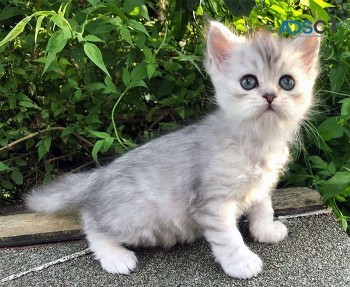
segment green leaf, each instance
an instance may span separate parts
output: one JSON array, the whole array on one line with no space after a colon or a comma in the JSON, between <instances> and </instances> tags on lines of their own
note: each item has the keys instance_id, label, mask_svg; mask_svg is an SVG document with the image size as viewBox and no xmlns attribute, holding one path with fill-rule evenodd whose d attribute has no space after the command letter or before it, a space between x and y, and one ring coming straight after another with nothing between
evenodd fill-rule
<instances>
[{"instance_id":1,"label":"green leaf","mask_svg":"<svg viewBox=\"0 0 350 287\"><path fill-rule=\"evenodd\" d=\"M67 127L62 131L61 138L63 138L69 135L73 132L75 131L75 127L74 127L70 126L72 127Z\"/></svg>"},{"instance_id":2,"label":"green leaf","mask_svg":"<svg viewBox=\"0 0 350 287\"><path fill-rule=\"evenodd\" d=\"M10 190L14 188L13 184L12 184L7 180L5 179L1 181L2 188L3 186L5 189L9 189Z\"/></svg>"},{"instance_id":3,"label":"green leaf","mask_svg":"<svg viewBox=\"0 0 350 287\"><path fill-rule=\"evenodd\" d=\"M340 219L341 223L341 226L344 231L346 231L348 227L348 223L346 219L342 218Z\"/></svg>"},{"instance_id":4,"label":"green leaf","mask_svg":"<svg viewBox=\"0 0 350 287\"><path fill-rule=\"evenodd\" d=\"M320 189L321 194L324 201L328 201L330 199L334 198L338 195L340 195L344 193L344 186L339 184L327 184L323 183Z\"/></svg>"},{"instance_id":5,"label":"green leaf","mask_svg":"<svg viewBox=\"0 0 350 287\"><path fill-rule=\"evenodd\" d=\"M35 34L34 38L35 40L35 45L37 42L37 38L40 28L41 28L41 24L43 20L46 16L45 15L41 15L43 16L38 17L35 30Z\"/></svg>"},{"instance_id":6,"label":"green leaf","mask_svg":"<svg viewBox=\"0 0 350 287\"><path fill-rule=\"evenodd\" d=\"M143 33L138 33L136 37L135 36L134 41L138 48L142 49L146 48L145 44L146 40L146 35Z\"/></svg>"},{"instance_id":7,"label":"green leaf","mask_svg":"<svg viewBox=\"0 0 350 287\"><path fill-rule=\"evenodd\" d=\"M88 35L84 37L84 40L91 42L106 42L104 41L98 37L94 35Z\"/></svg>"},{"instance_id":8,"label":"green leaf","mask_svg":"<svg viewBox=\"0 0 350 287\"><path fill-rule=\"evenodd\" d=\"M51 144L51 139L49 138L45 138L43 142L45 148L47 152L50 150Z\"/></svg>"},{"instance_id":9,"label":"green leaf","mask_svg":"<svg viewBox=\"0 0 350 287\"><path fill-rule=\"evenodd\" d=\"M5 37L0 43L0 47L16 38L18 36L22 33L27 23L31 20L32 16L27 16L16 25Z\"/></svg>"},{"instance_id":10,"label":"green leaf","mask_svg":"<svg viewBox=\"0 0 350 287\"><path fill-rule=\"evenodd\" d=\"M21 172L17 170L15 170L11 173L11 177L14 182L18 185L22 185L23 183L23 176Z\"/></svg>"},{"instance_id":11,"label":"green leaf","mask_svg":"<svg viewBox=\"0 0 350 287\"><path fill-rule=\"evenodd\" d=\"M0 162L0 172L7 170L13 170L5 164L6 163Z\"/></svg>"},{"instance_id":12,"label":"green leaf","mask_svg":"<svg viewBox=\"0 0 350 287\"><path fill-rule=\"evenodd\" d=\"M115 13L117 15L122 19L127 22L128 20L128 19L123 12L119 7L111 3L105 3L107 4L103 4L105 5L103 6L107 8L109 12Z\"/></svg>"},{"instance_id":13,"label":"green leaf","mask_svg":"<svg viewBox=\"0 0 350 287\"><path fill-rule=\"evenodd\" d=\"M116 86L114 84L110 78L106 77L105 78L104 82L105 82L107 88L106 88L104 92L113 93L117 92Z\"/></svg>"},{"instance_id":14,"label":"green leaf","mask_svg":"<svg viewBox=\"0 0 350 287\"><path fill-rule=\"evenodd\" d=\"M318 128L318 131L322 137L325 141L328 141L335 138L339 138L343 136L344 132L344 127L339 124L338 123L338 118L336 117L330 117L321 123Z\"/></svg>"},{"instance_id":15,"label":"green leaf","mask_svg":"<svg viewBox=\"0 0 350 287\"><path fill-rule=\"evenodd\" d=\"M27 165L27 160L21 159L19 159L15 161L16 165L22 167Z\"/></svg>"},{"instance_id":16,"label":"green leaf","mask_svg":"<svg viewBox=\"0 0 350 287\"><path fill-rule=\"evenodd\" d=\"M150 63L147 67L147 71L148 79L151 79L156 70L156 69L155 65L151 64Z\"/></svg>"},{"instance_id":17,"label":"green leaf","mask_svg":"<svg viewBox=\"0 0 350 287\"><path fill-rule=\"evenodd\" d=\"M149 36L147 29L140 23L132 19L131 18L128 22L129 26L133 28L138 31L142 32L148 36Z\"/></svg>"},{"instance_id":18,"label":"green leaf","mask_svg":"<svg viewBox=\"0 0 350 287\"><path fill-rule=\"evenodd\" d=\"M51 52L50 51L46 57L45 57L44 61L45 65L44 67L43 74L45 73L50 66L52 62L56 59L56 54Z\"/></svg>"},{"instance_id":19,"label":"green leaf","mask_svg":"<svg viewBox=\"0 0 350 287\"><path fill-rule=\"evenodd\" d=\"M122 78L123 82L126 87L130 84L131 79L130 78L130 74L128 70L124 68L123 69Z\"/></svg>"},{"instance_id":20,"label":"green leaf","mask_svg":"<svg viewBox=\"0 0 350 287\"><path fill-rule=\"evenodd\" d=\"M148 88L148 87L144 81L143 80L140 80L136 81L131 81L131 82L127 88L128 90L133 88L136 87L143 87Z\"/></svg>"},{"instance_id":21,"label":"green leaf","mask_svg":"<svg viewBox=\"0 0 350 287\"><path fill-rule=\"evenodd\" d=\"M335 185L342 184L349 184L350 182L350 172L337 172L334 176L325 182L325 184L337 184Z\"/></svg>"},{"instance_id":22,"label":"green leaf","mask_svg":"<svg viewBox=\"0 0 350 287\"><path fill-rule=\"evenodd\" d=\"M111 78L111 77L108 71L105 66L100 49L94 44L89 42L86 42L84 45L84 51L91 61L103 71Z\"/></svg>"},{"instance_id":23,"label":"green leaf","mask_svg":"<svg viewBox=\"0 0 350 287\"><path fill-rule=\"evenodd\" d=\"M104 140L103 147L103 152L107 152L113 143L114 142L114 138L110 137L111 138L107 138Z\"/></svg>"},{"instance_id":24,"label":"green leaf","mask_svg":"<svg viewBox=\"0 0 350 287\"><path fill-rule=\"evenodd\" d=\"M341 115L346 117L350 116L350 98L345 99L338 102L341 103L342 103L341 110Z\"/></svg>"},{"instance_id":25,"label":"green leaf","mask_svg":"<svg viewBox=\"0 0 350 287\"><path fill-rule=\"evenodd\" d=\"M54 33L53 33L49 39L47 44L46 51L55 54L59 53L65 46L67 42L67 40L65 37L63 32L62 31L58 31Z\"/></svg>"},{"instance_id":26,"label":"green leaf","mask_svg":"<svg viewBox=\"0 0 350 287\"><path fill-rule=\"evenodd\" d=\"M131 35L128 29L124 26L123 25L120 29L120 33L121 37L133 47L134 47L133 41L132 40Z\"/></svg>"},{"instance_id":27,"label":"green leaf","mask_svg":"<svg viewBox=\"0 0 350 287\"><path fill-rule=\"evenodd\" d=\"M0 14L0 21L2 21L14 17L12 16L22 15L23 13L24 12L20 9L16 7L12 7L9 5L2 9L2 10Z\"/></svg>"},{"instance_id":28,"label":"green leaf","mask_svg":"<svg viewBox=\"0 0 350 287\"><path fill-rule=\"evenodd\" d=\"M146 78L147 78L147 63L143 62L134 67L134 68L131 73L131 80L133 81L137 81L142 80Z\"/></svg>"},{"instance_id":29,"label":"green leaf","mask_svg":"<svg viewBox=\"0 0 350 287\"><path fill-rule=\"evenodd\" d=\"M328 165L328 171L332 174L334 174L336 171L336 167L333 161Z\"/></svg>"},{"instance_id":30,"label":"green leaf","mask_svg":"<svg viewBox=\"0 0 350 287\"><path fill-rule=\"evenodd\" d=\"M327 163L318 156L311 156L310 155L309 160L318 165L324 165Z\"/></svg>"},{"instance_id":31,"label":"green leaf","mask_svg":"<svg viewBox=\"0 0 350 287\"><path fill-rule=\"evenodd\" d=\"M69 78L67 79L69 84L72 88L77 88L78 86L78 84L76 80L72 78Z\"/></svg>"},{"instance_id":32,"label":"green leaf","mask_svg":"<svg viewBox=\"0 0 350 287\"><path fill-rule=\"evenodd\" d=\"M286 11L282 8L281 7L274 4L269 7L269 8L274 11L278 13L277 14L281 15L286 16Z\"/></svg>"},{"instance_id":33,"label":"green leaf","mask_svg":"<svg viewBox=\"0 0 350 287\"><path fill-rule=\"evenodd\" d=\"M95 137L104 139L106 138L110 138L111 136L111 135L105 132L94 131L90 131L90 134L94 136Z\"/></svg>"},{"instance_id":34,"label":"green leaf","mask_svg":"<svg viewBox=\"0 0 350 287\"><path fill-rule=\"evenodd\" d=\"M328 22L330 17L329 17L328 13L316 2L320 2L319 1L313 0L309 0L310 7L312 14L313 15L315 19L320 20L324 20L322 21Z\"/></svg>"},{"instance_id":35,"label":"green leaf","mask_svg":"<svg viewBox=\"0 0 350 287\"><path fill-rule=\"evenodd\" d=\"M128 13L133 16L140 16L147 20L150 20L149 17L146 5L145 6L144 1L140 0L125 0L123 8L124 12Z\"/></svg>"},{"instance_id":36,"label":"green leaf","mask_svg":"<svg viewBox=\"0 0 350 287\"><path fill-rule=\"evenodd\" d=\"M315 2L321 7L323 8L334 7L334 5L324 2L326 1L320 0L312 0Z\"/></svg>"},{"instance_id":37,"label":"green leaf","mask_svg":"<svg viewBox=\"0 0 350 287\"><path fill-rule=\"evenodd\" d=\"M33 102L25 101L20 101L19 104L21 106L28 108L34 107L34 103Z\"/></svg>"},{"instance_id":38,"label":"green leaf","mask_svg":"<svg viewBox=\"0 0 350 287\"><path fill-rule=\"evenodd\" d=\"M78 101L81 99L82 95L82 91L80 88L78 89L74 92L74 98L77 102Z\"/></svg>"},{"instance_id":39,"label":"green leaf","mask_svg":"<svg viewBox=\"0 0 350 287\"><path fill-rule=\"evenodd\" d=\"M98 140L95 144L92 151L92 156L96 163L99 164L98 158L97 155L99 151L104 143L104 140Z\"/></svg>"},{"instance_id":40,"label":"green leaf","mask_svg":"<svg viewBox=\"0 0 350 287\"><path fill-rule=\"evenodd\" d=\"M48 153L46 152L48 152L44 144L41 144L38 148L39 161L40 160Z\"/></svg>"},{"instance_id":41,"label":"green leaf","mask_svg":"<svg viewBox=\"0 0 350 287\"><path fill-rule=\"evenodd\" d=\"M349 67L344 64L335 64L330 70L329 75L331 86L331 90L335 92L339 92L341 89L345 81L346 75Z\"/></svg>"},{"instance_id":42,"label":"green leaf","mask_svg":"<svg viewBox=\"0 0 350 287\"><path fill-rule=\"evenodd\" d=\"M69 39L72 38L72 29L69 23L64 17L62 13L58 13L60 14L56 14L51 17L50 20L56 24L57 26L61 28L61 31L64 36L65 39Z\"/></svg>"}]
</instances>

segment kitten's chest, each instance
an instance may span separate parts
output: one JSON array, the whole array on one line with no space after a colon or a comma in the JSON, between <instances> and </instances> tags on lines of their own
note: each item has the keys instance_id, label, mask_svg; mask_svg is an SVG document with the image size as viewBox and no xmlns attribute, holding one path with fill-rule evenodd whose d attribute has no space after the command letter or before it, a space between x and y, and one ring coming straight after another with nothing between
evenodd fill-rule
<instances>
[{"instance_id":1,"label":"kitten's chest","mask_svg":"<svg viewBox=\"0 0 350 287\"><path fill-rule=\"evenodd\" d=\"M249 201L253 200L257 200L261 197L264 197L273 185L276 184L279 176L289 158L289 152L287 147L280 147L272 149L257 151L255 154L246 152L237 152L237 150L229 150L223 153L217 165L221 167L221 171L222 180L230 189L233 197L244 198Z\"/></svg>"}]
</instances>

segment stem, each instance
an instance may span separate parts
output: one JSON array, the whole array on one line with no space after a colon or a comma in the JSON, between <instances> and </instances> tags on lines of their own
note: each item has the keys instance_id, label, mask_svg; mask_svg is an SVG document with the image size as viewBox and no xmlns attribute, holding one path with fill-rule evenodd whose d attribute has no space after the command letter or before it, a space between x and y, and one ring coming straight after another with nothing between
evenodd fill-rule
<instances>
[{"instance_id":1,"label":"stem","mask_svg":"<svg viewBox=\"0 0 350 287\"><path fill-rule=\"evenodd\" d=\"M350 94L348 94L336 92L329 90L320 90L317 92L325 92L332 93L338 95L350 97Z\"/></svg>"},{"instance_id":2,"label":"stem","mask_svg":"<svg viewBox=\"0 0 350 287\"><path fill-rule=\"evenodd\" d=\"M118 134L118 133L115 122L114 117L115 110L121 100L125 94L127 90L127 88L120 96L114 105L112 109L111 117L115 135L117 140L124 148L128 149L121 140Z\"/></svg>"},{"instance_id":3,"label":"stem","mask_svg":"<svg viewBox=\"0 0 350 287\"><path fill-rule=\"evenodd\" d=\"M16 145L31 138L38 136L38 135L52 131L59 130L63 130L66 128L64 127L53 127L44 130L40 130L37 132L31 133L24 137L10 143L1 148L0 149L0 154L11 149ZM87 145L91 148L94 146L93 144L75 132L73 132L72 135L73 135L79 140Z\"/></svg>"},{"instance_id":4,"label":"stem","mask_svg":"<svg viewBox=\"0 0 350 287\"><path fill-rule=\"evenodd\" d=\"M165 22L165 31L162 43L161 44L155 52L155 55L159 54L158 53L162 48L165 43L167 37L168 29L168 25L166 20Z\"/></svg>"}]
</instances>

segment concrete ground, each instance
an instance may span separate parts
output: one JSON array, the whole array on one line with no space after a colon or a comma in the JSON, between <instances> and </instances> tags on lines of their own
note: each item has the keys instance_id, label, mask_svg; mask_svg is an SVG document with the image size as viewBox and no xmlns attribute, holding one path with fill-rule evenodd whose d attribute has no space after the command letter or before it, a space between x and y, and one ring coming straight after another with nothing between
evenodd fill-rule
<instances>
[{"instance_id":1,"label":"concrete ground","mask_svg":"<svg viewBox=\"0 0 350 287\"><path fill-rule=\"evenodd\" d=\"M0 249L0 286L18 286L22 287L43 286L161 286L261 286L265 287L296 286L328 286L350 286L350 238L339 227L332 215L328 214L286 219L283 220L289 229L289 237L284 241L275 245L264 244L252 242L248 234L246 224L242 224L242 231L246 241L253 251L260 255L264 262L264 271L257 277L250 280L239 280L231 278L224 273L218 264L214 262L208 244L203 240L190 244L173 248L167 251L158 248L152 249L134 249L140 261L139 269L135 272L128 276L108 274L102 270L98 262L93 260L90 253L49 267L26 274L19 278L10 280L8 276L22 272L49 262L57 262L56 259L84 250L87 246L86 241L79 241L41 245Z\"/></svg>"}]
</instances>

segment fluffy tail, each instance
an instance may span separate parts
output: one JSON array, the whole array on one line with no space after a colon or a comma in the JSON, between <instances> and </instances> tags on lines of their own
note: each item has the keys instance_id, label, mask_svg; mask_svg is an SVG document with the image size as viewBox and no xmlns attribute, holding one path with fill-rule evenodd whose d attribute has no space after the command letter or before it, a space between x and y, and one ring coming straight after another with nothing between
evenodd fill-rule
<instances>
[{"instance_id":1,"label":"fluffy tail","mask_svg":"<svg viewBox=\"0 0 350 287\"><path fill-rule=\"evenodd\" d=\"M69 174L65 175L50 183L37 188L34 188L30 194L26 198L26 204L29 209L33 211L40 212L51 213L63 210L67 210L76 209L80 207L83 201L84 195L86 190L91 182L88 179L89 175L86 173L79 173L75 174Z\"/></svg>"}]
</instances>

